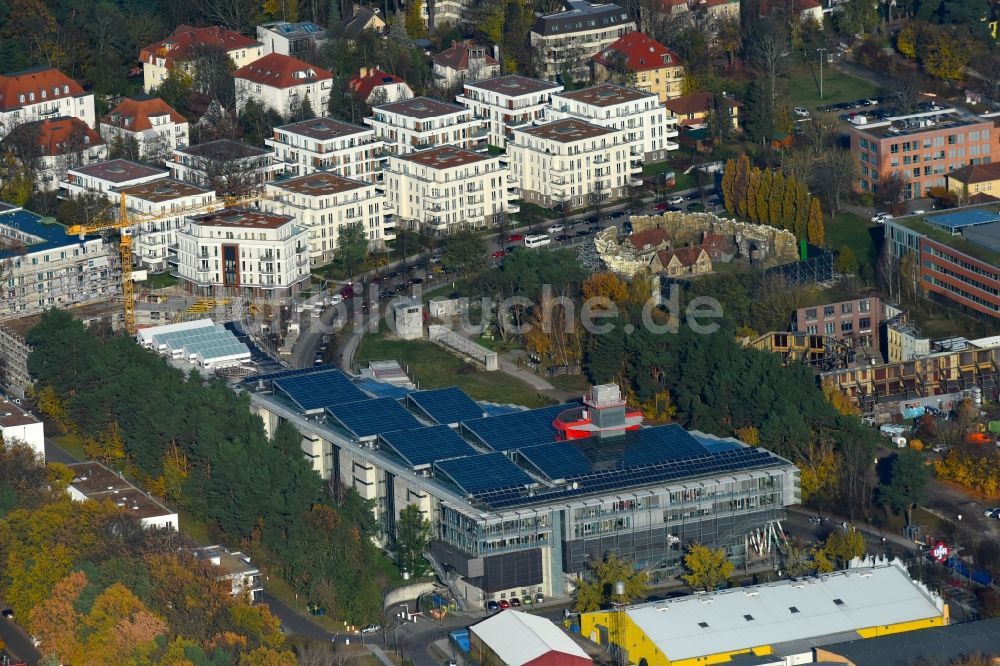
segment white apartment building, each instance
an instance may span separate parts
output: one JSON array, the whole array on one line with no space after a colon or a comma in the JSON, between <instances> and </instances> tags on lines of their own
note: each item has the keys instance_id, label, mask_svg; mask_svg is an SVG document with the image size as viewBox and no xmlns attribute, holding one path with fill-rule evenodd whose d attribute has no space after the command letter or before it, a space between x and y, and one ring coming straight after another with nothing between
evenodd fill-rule
<instances>
[{"instance_id":1,"label":"white apartment building","mask_svg":"<svg viewBox=\"0 0 1000 666\"><path fill-rule=\"evenodd\" d=\"M221 139L211 142L175 149L172 160L167 163L172 177L216 190L220 196L240 195L261 189L265 183L274 178L281 168L270 149L264 149L241 142L227 139Z\"/></svg>"},{"instance_id":2,"label":"white apartment building","mask_svg":"<svg viewBox=\"0 0 1000 666\"><path fill-rule=\"evenodd\" d=\"M9 273L0 285L0 320L16 318L40 313L49 308L65 308L120 297L120 273L113 268L118 255L117 246L108 244L100 237L89 236L82 240L66 234L66 228L58 224L43 222L41 216L9 204L0 203L0 236L6 249L0 249L0 261L10 262Z\"/></svg>"},{"instance_id":3,"label":"white apartment building","mask_svg":"<svg viewBox=\"0 0 1000 666\"><path fill-rule=\"evenodd\" d=\"M267 184L267 197L260 204L265 211L292 216L309 232L309 255L313 266L328 263L335 257L340 229L348 225L362 225L369 239L369 248L381 248L385 241L394 237L385 233L384 195L372 183L349 179L329 172L317 172L302 177Z\"/></svg>"},{"instance_id":4,"label":"white apartment building","mask_svg":"<svg viewBox=\"0 0 1000 666\"><path fill-rule=\"evenodd\" d=\"M139 521L142 527L175 531L179 529L177 512L167 507L162 503L133 485L118 473L96 461L75 462L67 465L74 474L72 482L67 488L67 494L75 501L113 502L128 515Z\"/></svg>"},{"instance_id":5,"label":"white apartment building","mask_svg":"<svg viewBox=\"0 0 1000 666\"><path fill-rule=\"evenodd\" d=\"M465 150L452 146L439 146L427 150L396 156L390 156L385 174L386 207L399 221L419 225L435 234L445 234L456 228L482 228L495 222L499 215L510 212L508 188L508 167L501 157Z\"/></svg>"},{"instance_id":6,"label":"white apartment building","mask_svg":"<svg viewBox=\"0 0 1000 666\"><path fill-rule=\"evenodd\" d=\"M546 117L552 120L567 118L579 118L598 125L623 130L627 141L635 144L635 156L644 162L654 162L666 160L669 152L679 148L679 144L674 140L678 135L676 118L670 116L656 94L605 83L583 89L553 94Z\"/></svg>"},{"instance_id":7,"label":"white apartment building","mask_svg":"<svg viewBox=\"0 0 1000 666\"><path fill-rule=\"evenodd\" d=\"M142 266L157 272L165 271L176 262L177 231L187 224L186 217L197 211L206 211L218 202L213 190L171 178L162 178L153 181L117 188L116 193L125 195L126 205L135 224L132 228L133 234L133 257Z\"/></svg>"},{"instance_id":8,"label":"white apartment building","mask_svg":"<svg viewBox=\"0 0 1000 666\"><path fill-rule=\"evenodd\" d=\"M293 217L242 208L226 208L215 212L188 217L188 225L176 232L178 244L177 270L182 286L190 292L202 296L239 295L272 299L296 296L310 283L310 266L308 248L308 231L298 225Z\"/></svg>"},{"instance_id":9,"label":"white apartment building","mask_svg":"<svg viewBox=\"0 0 1000 666\"><path fill-rule=\"evenodd\" d=\"M143 66L143 78L144 92L151 93L164 82L173 67L179 67L189 74L193 74L196 64L194 60L199 48L207 46L220 48L226 51L237 69L260 58L265 55L264 45L250 37L245 36L235 31L217 26L197 28L181 24L168 38L140 49L139 60Z\"/></svg>"},{"instance_id":10,"label":"white apartment building","mask_svg":"<svg viewBox=\"0 0 1000 666\"><path fill-rule=\"evenodd\" d=\"M108 151L107 145L97 132L77 117L60 117L20 125L15 131L37 132L36 138L40 146L41 152L35 166L35 187L43 191L54 191L66 177L69 169L106 160Z\"/></svg>"},{"instance_id":11,"label":"white apartment building","mask_svg":"<svg viewBox=\"0 0 1000 666\"><path fill-rule=\"evenodd\" d=\"M9 446L16 443L24 444L32 450L40 462L45 462L44 431L44 423L31 413L21 407L19 399L17 403L0 396L0 444Z\"/></svg>"},{"instance_id":12,"label":"white apartment building","mask_svg":"<svg viewBox=\"0 0 1000 666\"><path fill-rule=\"evenodd\" d=\"M39 67L0 76L0 140L16 126L25 123L60 117L77 117L90 127L95 127L96 120L93 93L86 92L78 83L53 67Z\"/></svg>"},{"instance_id":13,"label":"white apartment building","mask_svg":"<svg viewBox=\"0 0 1000 666\"><path fill-rule=\"evenodd\" d=\"M170 174L167 170L123 159L113 159L68 169L65 179L58 185L65 195L76 197L89 193L98 194L117 199L113 188L127 187L165 178Z\"/></svg>"},{"instance_id":14,"label":"white apartment building","mask_svg":"<svg viewBox=\"0 0 1000 666\"><path fill-rule=\"evenodd\" d=\"M373 109L373 117L363 119L374 129L377 138L385 142L386 151L397 154L405 154L435 146L450 145L470 150L482 148L487 132L482 120L475 118L472 111L466 107L426 97L419 97L414 99L378 106Z\"/></svg>"},{"instance_id":15,"label":"white apartment building","mask_svg":"<svg viewBox=\"0 0 1000 666\"><path fill-rule=\"evenodd\" d=\"M256 29L257 41L263 44L265 54L274 53L298 57L309 53L323 44L326 40L326 28L312 22L294 22L280 21L259 25Z\"/></svg>"},{"instance_id":16,"label":"white apartment building","mask_svg":"<svg viewBox=\"0 0 1000 666\"><path fill-rule=\"evenodd\" d=\"M530 33L530 45L538 52L542 78L553 80L567 72L571 75L574 81L590 81L590 58L602 51L625 34L638 29L624 8L614 4L593 4L584 0L565 0L566 11L538 17Z\"/></svg>"},{"instance_id":17,"label":"white apartment building","mask_svg":"<svg viewBox=\"0 0 1000 666\"><path fill-rule=\"evenodd\" d=\"M383 142L375 139L375 130L326 117L319 117L273 128L273 136L265 140L265 144L272 149L284 173L295 176L306 175L319 171L324 171L348 178L373 182L381 178L381 154Z\"/></svg>"},{"instance_id":18,"label":"white apartment building","mask_svg":"<svg viewBox=\"0 0 1000 666\"><path fill-rule=\"evenodd\" d=\"M238 69L233 73L235 88L237 111L242 110L250 100L254 100L286 117L298 113L307 102L313 113L321 113L328 107L332 86L333 73L291 56L271 53Z\"/></svg>"},{"instance_id":19,"label":"white apartment building","mask_svg":"<svg viewBox=\"0 0 1000 666\"><path fill-rule=\"evenodd\" d=\"M505 148L514 128L529 126L533 123L543 121L545 108L553 94L563 91L563 85L516 75L508 75L464 84L464 93L456 98L459 103L472 110L476 117L486 119L489 145Z\"/></svg>"},{"instance_id":20,"label":"white apartment building","mask_svg":"<svg viewBox=\"0 0 1000 666\"><path fill-rule=\"evenodd\" d=\"M174 149L186 147L189 142L189 123L184 117L159 98L126 98L115 107L100 123L100 132L109 144L115 139L130 139L136 142L141 158L149 162L162 162L168 160Z\"/></svg>"},{"instance_id":21,"label":"white apartment building","mask_svg":"<svg viewBox=\"0 0 1000 666\"><path fill-rule=\"evenodd\" d=\"M598 125L574 118L569 118L533 127L514 129L514 137L507 150L513 175L523 200L547 207L562 206L576 208L592 205L598 195L603 202L624 197L629 186L641 184L632 176L642 168L631 156L632 143L628 141L623 130Z\"/></svg>"}]
</instances>

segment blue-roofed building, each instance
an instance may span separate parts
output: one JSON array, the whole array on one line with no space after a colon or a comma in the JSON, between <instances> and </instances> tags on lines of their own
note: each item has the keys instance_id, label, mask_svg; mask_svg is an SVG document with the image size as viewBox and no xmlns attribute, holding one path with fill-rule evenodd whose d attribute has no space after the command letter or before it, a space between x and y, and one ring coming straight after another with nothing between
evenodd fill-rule
<instances>
[{"instance_id":1,"label":"blue-roofed building","mask_svg":"<svg viewBox=\"0 0 1000 666\"><path fill-rule=\"evenodd\" d=\"M5 265L6 281L0 285L0 320L16 318L37 314L48 308L63 308L112 299L120 295L116 269L117 247L107 245L100 237L81 238L66 234L66 228L51 218L45 218L17 206L0 202L0 259Z\"/></svg>"},{"instance_id":2,"label":"blue-roofed building","mask_svg":"<svg viewBox=\"0 0 1000 666\"><path fill-rule=\"evenodd\" d=\"M253 411L261 416L269 433L285 420L301 431L303 451L324 479L335 480L371 501L380 527L379 545L394 547L396 521L402 509L415 504L434 525L431 556L443 567L458 574L452 589L468 607L480 607L488 601L531 595L563 596L569 592L567 582L586 573L588 560L613 552L652 572L679 566L688 545L695 542L726 550L737 564L759 562L768 555L758 547L760 535L774 534L788 504L799 503L798 471L792 463L763 449L674 425L641 427L641 413L627 407L616 385L595 387L583 402L537 409L505 411L491 416L457 388L410 392L405 397L385 396L363 383L368 398L349 400L344 395L360 386L337 369L295 370L245 380Z\"/></svg>"}]
</instances>

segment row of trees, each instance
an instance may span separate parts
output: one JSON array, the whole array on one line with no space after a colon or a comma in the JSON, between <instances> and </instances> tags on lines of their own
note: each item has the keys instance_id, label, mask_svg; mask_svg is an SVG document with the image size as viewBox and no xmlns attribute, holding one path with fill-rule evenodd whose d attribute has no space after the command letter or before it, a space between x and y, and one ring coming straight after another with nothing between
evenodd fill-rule
<instances>
[{"instance_id":1,"label":"row of trees","mask_svg":"<svg viewBox=\"0 0 1000 666\"><path fill-rule=\"evenodd\" d=\"M791 231L800 239L806 239L813 245L822 246L825 234L823 217L819 199L810 195L807 185L791 176L785 177L780 171L762 170L758 167L751 167L748 156L744 154L737 159L731 159L727 161L722 181L724 203L728 212L757 224L768 225Z\"/></svg>"},{"instance_id":2,"label":"row of trees","mask_svg":"<svg viewBox=\"0 0 1000 666\"><path fill-rule=\"evenodd\" d=\"M923 71L929 76L946 81L961 81L965 76L964 68L983 50L982 41L973 36L979 29L966 25L951 25L943 26L917 22L910 22L896 34L896 48L903 56L918 63Z\"/></svg>"},{"instance_id":3,"label":"row of trees","mask_svg":"<svg viewBox=\"0 0 1000 666\"><path fill-rule=\"evenodd\" d=\"M39 649L46 657L46 663L71 663L84 665L140 663L158 665L185 663L254 666L290 666L297 661L285 647L278 620L264 607L252 607L245 598L232 596L229 581L219 580L217 569L209 562L195 559L189 550L192 544L180 534L146 529L111 502L73 502L65 491L74 473L61 464L41 465L29 447L10 442L0 446L0 592L26 627L39 641Z\"/></svg>"},{"instance_id":4,"label":"row of trees","mask_svg":"<svg viewBox=\"0 0 1000 666\"><path fill-rule=\"evenodd\" d=\"M34 348L28 367L36 381L36 403L49 421L87 441L95 442L95 453L129 472L145 486L209 525L219 537L250 552L263 567L287 580L298 592L328 607L334 616L356 624L378 619L381 609L380 555L370 540L376 529L370 507L353 491L325 485L301 456L299 433L285 422L267 438L260 418L251 412L247 397L237 395L222 381L205 382L196 371L186 376L129 339L116 336L103 341L63 311L49 311L27 337Z\"/></svg>"}]
</instances>

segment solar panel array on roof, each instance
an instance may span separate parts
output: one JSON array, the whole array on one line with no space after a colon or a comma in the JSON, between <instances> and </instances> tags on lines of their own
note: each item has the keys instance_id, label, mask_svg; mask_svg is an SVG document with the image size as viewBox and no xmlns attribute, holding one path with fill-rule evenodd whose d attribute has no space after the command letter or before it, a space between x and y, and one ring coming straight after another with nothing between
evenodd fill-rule
<instances>
[{"instance_id":1,"label":"solar panel array on roof","mask_svg":"<svg viewBox=\"0 0 1000 666\"><path fill-rule=\"evenodd\" d=\"M455 424L462 421L483 418L485 415L484 410L459 388L454 387L414 392L408 396L407 404L418 409L438 424Z\"/></svg>"},{"instance_id":2,"label":"solar panel array on roof","mask_svg":"<svg viewBox=\"0 0 1000 666\"><path fill-rule=\"evenodd\" d=\"M242 383L248 383L262 381L270 381L281 378L300 375L315 374L337 369L336 365L321 365L305 368L287 370L247 377Z\"/></svg>"},{"instance_id":3,"label":"solar panel array on roof","mask_svg":"<svg viewBox=\"0 0 1000 666\"><path fill-rule=\"evenodd\" d=\"M350 379L340 370L333 369L323 372L286 376L272 380L274 390L284 394L305 412L313 412L321 410L327 406L348 402L361 401L367 399L366 395L352 383Z\"/></svg>"},{"instance_id":4,"label":"solar panel array on roof","mask_svg":"<svg viewBox=\"0 0 1000 666\"><path fill-rule=\"evenodd\" d=\"M405 430L421 428L422 424L393 398L369 399L362 395L362 400L329 405L326 409L326 413L359 439L374 438L377 434L398 430Z\"/></svg>"},{"instance_id":5,"label":"solar panel array on roof","mask_svg":"<svg viewBox=\"0 0 1000 666\"><path fill-rule=\"evenodd\" d=\"M506 489L523 488L527 485L534 483L533 479L499 451L471 456L441 461L433 464L436 469L469 495L473 495Z\"/></svg>"},{"instance_id":6,"label":"solar panel array on roof","mask_svg":"<svg viewBox=\"0 0 1000 666\"><path fill-rule=\"evenodd\" d=\"M379 437L382 447L390 449L402 458L413 468L426 466L437 461L453 458L475 455L479 453L446 424L412 430L403 430L381 433Z\"/></svg>"},{"instance_id":7,"label":"solar panel array on roof","mask_svg":"<svg viewBox=\"0 0 1000 666\"><path fill-rule=\"evenodd\" d=\"M494 450L502 450L555 440L556 431L552 426L552 422L558 414L565 410L580 406L578 402L484 418L463 421L461 425L463 430Z\"/></svg>"},{"instance_id":8,"label":"solar panel array on roof","mask_svg":"<svg viewBox=\"0 0 1000 666\"><path fill-rule=\"evenodd\" d=\"M1000 215L996 211L981 209L973 209L943 214L928 216L924 218L925 222L951 231L956 232L964 227L987 224L1000 221Z\"/></svg>"},{"instance_id":9,"label":"solar panel array on roof","mask_svg":"<svg viewBox=\"0 0 1000 666\"><path fill-rule=\"evenodd\" d=\"M186 357L197 356L207 363L216 360L250 356L250 349L238 340L233 333L220 324L191 329L172 331L153 335L152 342L155 348L164 347L169 354L182 354Z\"/></svg>"}]
</instances>

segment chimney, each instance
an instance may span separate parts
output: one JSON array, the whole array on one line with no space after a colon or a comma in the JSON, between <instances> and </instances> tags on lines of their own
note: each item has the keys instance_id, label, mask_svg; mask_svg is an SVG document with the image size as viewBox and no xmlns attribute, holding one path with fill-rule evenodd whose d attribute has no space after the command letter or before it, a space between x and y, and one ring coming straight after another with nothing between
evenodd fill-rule
<instances>
[{"instance_id":1,"label":"chimney","mask_svg":"<svg viewBox=\"0 0 1000 666\"><path fill-rule=\"evenodd\" d=\"M361 67L360 70L359 74L359 78L363 78L367 76L369 72L370 71L368 67Z\"/></svg>"},{"instance_id":2,"label":"chimney","mask_svg":"<svg viewBox=\"0 0 1000 666\"><path fill-rule=\"evenodd\" d=\"M493 58L498 62L500 62L500 54L499 45L494 44L493 49Z\"/></svg>"}]
</instances>

